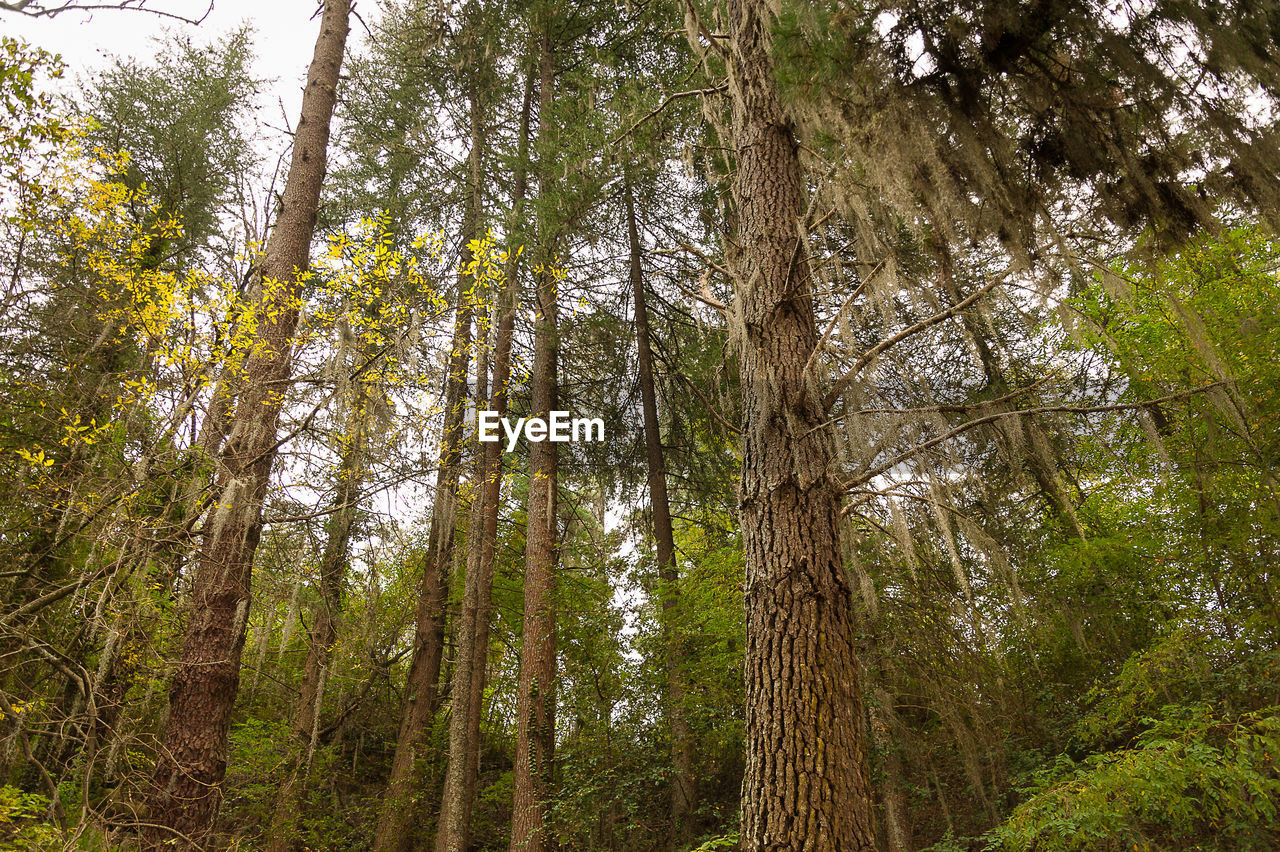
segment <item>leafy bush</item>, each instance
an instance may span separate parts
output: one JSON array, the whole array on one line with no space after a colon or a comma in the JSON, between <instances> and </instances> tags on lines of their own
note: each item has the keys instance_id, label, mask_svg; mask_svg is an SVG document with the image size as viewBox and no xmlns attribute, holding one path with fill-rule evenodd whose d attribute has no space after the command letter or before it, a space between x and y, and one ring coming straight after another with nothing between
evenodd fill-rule
<instances>
[{"instance_id":1,"label":"leafy bush","mask_svg":"<svg viewBox=\"0 0 1280 852\"><path fill-rule=\"evenodd\" d=\"M737 831L732 833L711 838L706 841L701 845L689 851L692 852L730 852L739 848L740 842L740 837Z\"/></svg>"},{"instance_id":2,"label":"leafy bush","mask_svg":"<svg viewBox=\"0 0 1280 852\"><path fill-rule=\"evenodd\" d=\"M1280 800L1280 779L1275 758L1280 751L1280 706L1227 721L1215 716L1208 705L1190 707L1170 706L1136 739L1134 747L1092 756L1079 763L1059 756L1056 765L1042 773L1029 798L1016 808L1009 820L988 834L988 849L1027 850L1137 850L1179 848L1214 850L1274 849L1280 844L1280 828L1275 823Z\"/></svg>"},{"instance_id":3,"label":"leafy bush","mask_svg":"<svg viewBox=\"0 0 1280 852\"><path fill-rule=\"evenodd\" d=\"M25 792L8 785L0 787L0 848L22 852L33 850L61 849L61 834L55 826L47 822L50 800L44 796Z\"/></svg>"}]
</instances>

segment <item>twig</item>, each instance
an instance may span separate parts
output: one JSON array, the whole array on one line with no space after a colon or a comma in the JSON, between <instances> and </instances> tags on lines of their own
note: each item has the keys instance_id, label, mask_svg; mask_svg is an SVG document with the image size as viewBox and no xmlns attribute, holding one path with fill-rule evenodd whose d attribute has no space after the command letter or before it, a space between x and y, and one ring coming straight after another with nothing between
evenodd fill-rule
<instances>
[{"instance_id":1,"label":"twig","mask_svg":"<svg viewBox=\"0 0 1280 852\"><path fill-rule=\"evenodd\" d=\"M1102 413L1145 408L1153 404L1160 404L1195 395L1226 384L1226 382L1216 382L1196 388L1147 401L1097 406L1043 406L1025 409L1006 411L984 416L964 423L940 435L901 453L872 469L842 483L843 490L850 490L864 484L870 480L920 452L947 441L974 427L1009 416L1020 416L1054 412L1082 414Z\"/></svg>"},{"instance_id":2,"label":"twig","mask_svg":"<svg viewBox=\"0 0 1280 852\"><path fill-rule=\"evenodd\" d=\"M207 8L199 18L191 18L171 12L152 8L145 6L147 0L122 0L116 3L100 3L84 4L69 0L59 6L47 7L42 4L33 4L33 0L0 0L0 11L9 11L35 18L47 17L52 18L66 12L123 11L143 12L199 26L213 10L214 5L213 0L209 0Z\"/></svg>"},{"instance_id":3,"label":"twig","mask_svg":"<svg viewBox=\"0 0 1280 852\"><path fill-rule=\"evenodd\" d=\"M663 111L673 100L699 95L707 95L726 91L728 87L728 82L716 86L679 92L669 95L656 107L621 133L610 142L611 147L616 145L645 123Z\"/></svg>"},{"instance_id":4,"label":"twig","mask_svg":"<svg viewBox=\"0 0 1280 852\"><path fill-rule=\"evenodd\" d=\"M970 306L1001 282L1000 277L994 277L963 300L948 308L899 332L874 346L862 355L855 364L840 377L823 399L824 408L830 409L839 396L866 366L880 354L904 339L932 326L942 322Z\"/></svg>"}]
</instances>

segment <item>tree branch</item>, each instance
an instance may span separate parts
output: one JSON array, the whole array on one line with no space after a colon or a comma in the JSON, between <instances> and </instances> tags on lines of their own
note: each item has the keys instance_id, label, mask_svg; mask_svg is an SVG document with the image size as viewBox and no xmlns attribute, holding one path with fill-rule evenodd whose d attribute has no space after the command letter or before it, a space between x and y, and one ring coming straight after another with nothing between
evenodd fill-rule
<instances>
[{"instance_id":1,"label":"tree branch","mask_svg":"<svg viewBox=\"0 0 1280 852\"><path fill-rule=\"evenodd\" d=\"M120 0L114 3L84 3L71 0L55 5L50 5L32 0L0 0L0 12L7 11L35 18L52 18L67 12L90 13L96 11L130 11L143 12L199 26L213 10L213 0L209 0L208 6L199 18L192 18L168 11L152 8L146 5L149 0Z\"/></svg>"}]
</instances>

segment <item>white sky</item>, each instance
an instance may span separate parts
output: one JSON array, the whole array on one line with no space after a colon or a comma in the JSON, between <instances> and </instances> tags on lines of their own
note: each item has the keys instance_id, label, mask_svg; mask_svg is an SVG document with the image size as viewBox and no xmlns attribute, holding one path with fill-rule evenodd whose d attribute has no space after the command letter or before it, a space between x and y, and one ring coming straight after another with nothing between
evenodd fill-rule
<instances>
[{"instance_id":1,"label":"white sky","mask_svg":"<svg viewBox=\"0 0 1280 852\"><path fill-rule=\"evenodd\" d=\"M169 18L140 11L67 12L50 19L37 19L0 11L0 33L20 38L46 50L62 54L68 68L70 80L106 63L108 55L130 56L144 59L154 53L155 39L169 32L188 34L196 44L211 42L248 20L254 27L255 76L267 80L262 92L268 124L280 128L286 115L292 127L300 107L302 85L319 27L317 0L215 0L213 11L198 27ZM149 7L199 19L208 5L207 0L152 0ZM363 35L363 25L353 20L353 41ZM283 102L284 117L279 110Z\"/></svg>"}]
</instances>

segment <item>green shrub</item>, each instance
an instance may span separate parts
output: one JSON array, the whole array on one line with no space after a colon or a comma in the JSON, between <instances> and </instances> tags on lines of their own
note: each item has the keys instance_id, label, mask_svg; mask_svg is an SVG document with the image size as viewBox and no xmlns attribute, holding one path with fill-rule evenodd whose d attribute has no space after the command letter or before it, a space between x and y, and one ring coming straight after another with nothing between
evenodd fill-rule
<instances>
[{"instance_id":1,"label":"green shrub","mask_svg":"<svg viewBox=\"0 0 1280 852\"><path fill-rule=\"evenodd\" d=\"M29 793L8 785L0 787L0 848L17 852L58 849L62 848L61 831L47 821L50 801L46 796Z\"/></svg>"},{"instance_id":2,"label":"green shrub","mask_svg":"<svg viewBox=\"0 0 1280 852\"><path fill-rule=\"evenodd\" d=\"M1151 850L1172 848L1214 850L1275 849L1280 843L1280 828L1276 824L1280 785L1275 756L1280 753L1280 708L1274 707L1227 721L1215 716L1209 706L1166 706L1162 718L1144 720L1150 726L1137 737L1133 747L1096 755L1077 763L1063 756L1039 777L1030 794L1005 823L988 834L988 849L1027 850Z\"/></svg>"}]
</instances>

